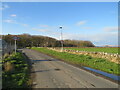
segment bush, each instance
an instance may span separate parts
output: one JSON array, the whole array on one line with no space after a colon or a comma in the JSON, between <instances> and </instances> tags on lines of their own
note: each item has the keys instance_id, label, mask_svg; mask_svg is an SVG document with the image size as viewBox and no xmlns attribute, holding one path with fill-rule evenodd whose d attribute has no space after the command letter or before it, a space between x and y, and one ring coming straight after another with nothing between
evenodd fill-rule
<instances>
[{"instance_id":1,"label":"bush","mask_svg":"<svg viewBox=\"0 0 120 90\"><path fill-rule=\"evenodd\" d=\"M14 53L7 58L3 60L3 67L4 69L2 73L3 84L2 82L3 86L4 89L9 88L26 88L28 87L27 83L29 79L28 70L29 72L27 62L26 63L25 59L21 53L17 52L16 54Z\"/></svg>"}]
</instances>

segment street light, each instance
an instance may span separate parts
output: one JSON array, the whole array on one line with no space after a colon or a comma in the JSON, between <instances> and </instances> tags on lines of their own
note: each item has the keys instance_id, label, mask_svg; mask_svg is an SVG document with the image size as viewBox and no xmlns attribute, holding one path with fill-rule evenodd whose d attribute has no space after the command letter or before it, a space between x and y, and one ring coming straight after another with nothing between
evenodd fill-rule
<instances>
[{"instance_id":1,"label":"street light","mask_svg":"<svg viewBox=\"0 0 120 90\"><path fill-rule=\"evenodd\" d=\"M61 39L60 37L61 41L61 52L63 52L63 42L62 31L62 26L60 26L59 29L61 29Z\"/></svg>"}]
</instances>

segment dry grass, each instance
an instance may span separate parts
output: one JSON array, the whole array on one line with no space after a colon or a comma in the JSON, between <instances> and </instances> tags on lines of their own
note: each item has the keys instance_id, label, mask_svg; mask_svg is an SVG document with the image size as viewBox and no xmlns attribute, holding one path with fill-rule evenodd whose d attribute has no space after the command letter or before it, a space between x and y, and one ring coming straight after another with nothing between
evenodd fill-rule
<instances>
[{"instance_id":1,"label":"dry grass","mask_svg":"<svg viewBox=\"0 0 120 90\"><path fill-rule=\"evenodd\" d=\"M10 62L9 61L4 63L4 67L5 71L13 71L14 69L14 65Z\"/></svg>"}]
</instances>

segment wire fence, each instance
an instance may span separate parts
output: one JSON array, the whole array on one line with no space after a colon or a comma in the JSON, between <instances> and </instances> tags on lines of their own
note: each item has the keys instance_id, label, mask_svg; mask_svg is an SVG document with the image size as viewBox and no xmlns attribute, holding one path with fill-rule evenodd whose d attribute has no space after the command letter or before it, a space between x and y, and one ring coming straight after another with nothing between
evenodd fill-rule
<instances>
[{"instance_id":1,"label":"wire fence","mask_svg":"<svg viewBox=\"0 0 120 90\"><path fill-rule=\"evenodd\" d=\"M1 39L0 40L0 90L2 89L2 63L3 65L2 61L4 58L5 54L9 54L13 52L14 48L14 45L12 45L8 43Z\"/></svg>"},{"instance_id":2,"label":"wire fence","mask_svg":"<svg viewBox=\"0 0 120 90\"><path fill-rule=\"evenodd\" d=\"M2 89L2 61L1 63L2 59L2 40L0 40L0 89Z\"/></svg>"},{"instance_id":3,"label":"wire fence","mask_svg":"<svg viewBox=\"0 0 120 90\"><path fill-rule=\"evenodd\" d=\"M2 56L6 55L4 54L9 54L13 52L14 48L14 45L12 45L8 43L3 40L0 40L0 57L2 60Z\"/></svg>"}]
</instances>

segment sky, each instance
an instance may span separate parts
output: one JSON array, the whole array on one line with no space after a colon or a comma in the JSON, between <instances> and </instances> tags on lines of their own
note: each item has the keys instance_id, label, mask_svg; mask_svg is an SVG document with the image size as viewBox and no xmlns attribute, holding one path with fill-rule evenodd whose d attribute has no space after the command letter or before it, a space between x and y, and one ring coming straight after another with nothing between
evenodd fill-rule
<instances>
[{"instance_id":1,"label":"sky","mask_svg":"<svg viewBox=\"0 0 120 90\"><path fill-rule=\"evenodd\" d=\"M2 11L2 34L20 34L27 33L33 35L38 35L49 36L55 38L59 40L60 39L60 35L61 29L63 33L63 39L80 40L87 40L92 42L96 45L118 45L118 3L116 2L2 2L0 10ZM62 29L58 28L62 25Z\"/></svg>"}]
</instances>

